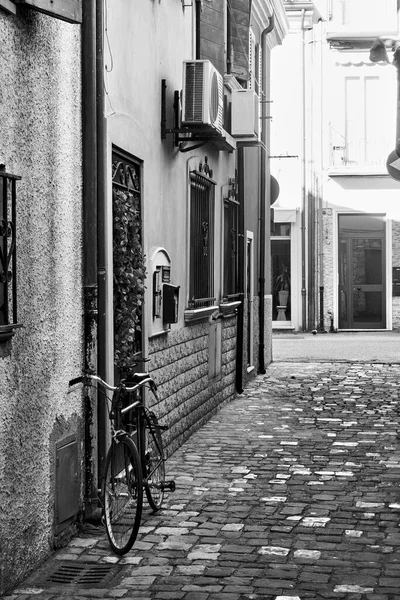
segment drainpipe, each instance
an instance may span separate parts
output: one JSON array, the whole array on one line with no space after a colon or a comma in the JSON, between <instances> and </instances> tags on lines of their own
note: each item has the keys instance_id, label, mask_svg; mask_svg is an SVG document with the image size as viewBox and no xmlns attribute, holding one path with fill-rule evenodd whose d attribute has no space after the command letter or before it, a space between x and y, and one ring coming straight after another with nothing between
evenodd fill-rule
<instances>
[{"instance_id":1,"label":"drainpipe","mask_svg":"<svg viewBox=\"0 0 400 600\"><path fill-rule=\"evenodd\" d=\"M306 117L306 96L305 73L305 27L304 27L306 11L303 8L302 13L301 27L302 33L302 121L301 125L302 129L302 196L301 219L301 250L302 272L302 286L301 290L302 300L302 330L306 331L307 326L306 313L306 292L306 269L305 260L306 238L306 223L305 216L306 194L306 163L305 159L306 151L305 121Z\"/></svg>"},{"instance_id":2,"label":"drainpipe","mask_svg":"<svg viewBox=\"0 0 400 600\"><path fill-rule=\"evenodd\" d=\"M319 24L319 38L320 48L319 53L320 63L319 67L320 73L320 120L321 124L320 149L321 162L320 165L320 177L318 189L318 212L319 234L319 280L320 302L320 316L319 333L327 333L325 328L324 301L324 259L323 236L323 208L322 204L323 194L323 157L324 135L324 108L322 91L324 88L324 72L323 59L322 42L323 36L322 19Z\"/></svg>"},{"instance_id":3,"label":"drainpipe","mask_svg":"<svg viewBox=\"0 0 400 600\"><path fill-rule=\"evenodd\" d=\"M96 0L96 103L97 125L97 254L98 258L97 271L98 293L98 372L99 376L106 379L106 251L106 234L105 230L107 193L106 183L107 175L106 129L104 83L104 0ZM107 445L108 421L107 404L100 399L98 406L98 451L99 487L101 488Z\"/></svg>"},{"instance_id":4,"label":"drainpipe","mask_svg":"<svg viewBox=\"0 0 400 600\"><path fill-rule=\"evenodd\" d=\"M262 109L261 132L261 182L260 205L260 243L259 288L260 299L259 300L259 373L264 374L265 372L265 282L266 260L266 205L269 194L267 190L267 180L270 181L268 167L268 152L267 154L268 142L267 107L266 96L267 98L267 63L266 59L267 53L267 35L274 29L275 23L275 17L273 13L270 18L268 27L262 31L261 39L263 63L262 76L261 97L263 100L261 105Z\"/></svg>"},{"instance_id":5,"label":"drainpipe","mask_svg":"<svg viewBox=\"0 0 400 600\"><path fill-rule=\"evenodd\" d=\"M83 269L84 321L84 368L97 371L97 324L98 308L97 299L98 295L97 276L97 171L96 150L97 146L96 115L96 13L94 0L88 0L83 3L82 38L82 120L83 142ZM97 435L97 409L96 394L86 388L84 400L85 436L85 484L84 488L85 504L85 519L94 519L98 508L98 500L97 461L95 455Z\"/></svg>"},{"instance_id":6,"label":"drainpipe","mask_svg":"<svg viewBox=\"0 0 400 600\"><path fill-rule=\"evenodd\" d=\"M244 151L243 147L238 147L237 152L238 191L238 200L239 202L238 209L238 287L240 304L238 308L237 321L236 367L235 387L238 394L243 393L243 341L244 337L243 333L244 321L244 276L245 254L244 218Z\"/></svg>"}]
</instances>

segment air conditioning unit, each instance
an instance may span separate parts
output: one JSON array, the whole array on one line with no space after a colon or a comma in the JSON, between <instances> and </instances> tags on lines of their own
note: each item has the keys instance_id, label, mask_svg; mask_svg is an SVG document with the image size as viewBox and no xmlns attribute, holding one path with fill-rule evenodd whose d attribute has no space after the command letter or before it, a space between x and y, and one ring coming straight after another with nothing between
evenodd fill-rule
<instances>
[{"instance_id":1,"label":"air conditioning unit","mask_svg":"<svg viewBox=\"0 0 400 600\"><path fill-rule=\"evenodd\" d=\"M191 61L184 61L183 66L182 112L181 124L184 126L196 127L210 129L221 133L223 129L223 80L221 75L215 68L209 60L193 60Z\"/></svg>"},{"instance_id":2,"label":"air conditioning unit","mask_svg":"<svg viewBox=\"0 0 400 600\"><path fill-rule=\"evenodd\" d=\"M260 104L258 95L252 90L243 89L241 90L232 90L231 103L231 135L236 138L248 138L256 140L260 138Z\"/></svg>"}]
</instances>

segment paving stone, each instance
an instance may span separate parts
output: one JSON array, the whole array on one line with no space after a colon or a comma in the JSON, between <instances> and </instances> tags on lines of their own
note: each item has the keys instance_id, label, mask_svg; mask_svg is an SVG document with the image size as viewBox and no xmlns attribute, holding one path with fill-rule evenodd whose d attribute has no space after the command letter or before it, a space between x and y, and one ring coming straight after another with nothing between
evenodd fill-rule
<instances>
[{"instance_id":1,"label":"paving stone","mask_svg":"<svg viewBox=\"0 0 400 600\"><path fill-rule=\"evenodd\" d=\"M395 600L400 588L400 546L398 482L400 478L400 442L396 435L400 427L398 380L398 365L343 363L271 363L265 375L257 376L237 399L225 405L166 462L167 477L176 479L177 491L173 494L166 493L165 506L159 513L152 514L145 505L138 539L131 551L123 557L112 555L105 537L79 536L52 558L53 565L65 562L108 564L122 569L113 585L90 590L62 588L65 598L122 598L126 600L262 600ZM57 600L57 593L38 585L33 577L18 588L32 593L15 595L13 600Z\"/></svg>"}]
</instances>

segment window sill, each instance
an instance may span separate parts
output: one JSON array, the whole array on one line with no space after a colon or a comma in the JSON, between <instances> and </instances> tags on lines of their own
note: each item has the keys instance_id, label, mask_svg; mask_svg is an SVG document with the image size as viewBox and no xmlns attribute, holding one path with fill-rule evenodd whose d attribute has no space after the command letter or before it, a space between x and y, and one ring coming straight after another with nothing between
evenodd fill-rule
<instances>
[{"instance_id":1,"label":"window sill","mask_svg":"<svg viewBox=\"0 0 400 600\"><path fill-rule=\"evenodd\" d=\"M163 336L167 334L171 331L170 327L153 333L149 336L150 341L152 339L154 339Z\"/></svg>"},{"instance_id":2,"label":"window sill","mask_svg":"<svg viewBox=\"0 0 400 600\"><path fill-rule=\"evenodd\" d=\"M217 311L219 310L219 307L214 305L209 307L197 309L192 309L194 310L187 309L184 311L184 315L185 323L189 323L203 320L207 319Z\"/></svg>"},{"instance_id":3,"label":"window sill","mask_svg":"<svg viewBox=\"0 0 400 600\"><path fill-rule=\"evenodd\" d=\"M16 7L14 3L13 3L9 0L0 0L0 10L2 10L9 14L16 14Z\"/></svg>"},{"instance_id":4,"label":"window sill","mask_svg":"<svg viewBox=\"0 0 400 600\"><path fill-rule=\"evenodd\" d=\"M0 344L8 341L12 338L15 333L15 330L22 327L22 324L14 324L10 325L1 325L0 328Z\"/></svg>"},{"instance_id":5,"label":"window sill","mask_svg":"<svg viewBox=\"0 0 400 600\"><path fill-rule=\"evenodd\" d=\"M381 166L376 167L372 166L361 166L357 167L332 167L328 169L328 177L347 177L362 176L366 177L371 176L389 176L389 175L385 167Z\"/></svg>"},{"instance_id":6,"label":"window sill","mask_svg":"<svg viewBox=\"0 0 400 600\"><path fill-rule=\"evenodd\" d=\"M373 41L376 37L385 36L396 35L397 31L388 23L387 28L381 26L377 29L365 27L362 29L349 25L333 25L327 30L326 35L327 40L366 40Z\"/></svg>"},{"instance_id":7,"label":"window sill","mask_svg":"<svg viewBox=\"0 0 400 600\"><path fill-rule=\"evenodd\" d=\"M240 305L242 301L232 301L234 302L221 303L219 306L219 310L222 317L225 318L229 317L234 316L237 314L237 309Z\"/></svg>"}]
</instances>

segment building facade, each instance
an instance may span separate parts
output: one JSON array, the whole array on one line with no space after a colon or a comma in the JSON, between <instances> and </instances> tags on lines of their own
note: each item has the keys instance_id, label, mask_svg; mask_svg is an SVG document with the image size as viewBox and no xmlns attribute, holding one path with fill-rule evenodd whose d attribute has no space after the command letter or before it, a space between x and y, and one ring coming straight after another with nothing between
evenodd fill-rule
<instances>
[{"instance_id":1,"label":"building facade","mask_svg":"<svg viewBox=\"0 0 400 600\"><path fill-rule=\"evenodd\" d=\"M389 175L386 163L396 144L396 67L387 62L370 60L370 51L375 39L382 36L388 45L390 63L393 57L390 49L398 31L397 2L360 2L351 0L326 3L285 3L291 25L291 34L274 56L273 75L278 100L277 133L271 144L271 168L281 188L275 203L272 246L275 279L286 269L291 278L288 307L284 312L276 301L274 328L281 329L328 331L341 330L389 330L398 328L398 258L399 182ZM297 99L289 118L283 103L285 96L288 109L287 89L278 78L278 71L285 64ZM285 118L289 119L286 138L280 128Z\"/></svg>"},{"instance_id":2,"label":"building facade","mask_svg":"<svg viewBox=\"0 0 400 600\"><path fill-rule=\"evenodd\" d=\"M84 420L81 398L68 396L68 381L71 373L81 370L83 329L81 280L82 276L82 192L80 28L78 24L63 21L54 15L43 14L30 7L0 2L0 69L2 82L0 112L0 220L0 539L0 594L17 582L62 540L63 533L80 508L83 488L82 447L84 436Z\"/></svg>"},{"instance_id":3,"label":"building facade","mask_svg":"<svg viewBox=\"0 0 400 600\"><path fill-rule=\"evenodd\" d=\"M282 0L144 1L138 10L134 3L74 0L70 2L34 0L0 0L2 97L0 162L6 165L0 176L2 194L0 320L1 492L1 593L16 585L87 518L99 519L101 475L110 434L107 410L102 397L78 387L68 390L68 382L89 367L112 384L133 370L149 369L159 384L160 404L154 409L168 429L163 438L168 456L224 402L241 392L247 380L264 370L271 358L271 307L269 233L270 209L270 171L268 157L270 130L270 60L275 47L281 44L289 28Z\"/></svg>"},{"instance_id":4,"label":"building facade","mask_svg":"<svg viewBox=\"0 0 400 600\"><path fill-rule=\"evenodd\" d=\"M115 190L119 187L117 164L130 164L140 188L143 251L145 257L146 279L137 360L149 359L148 367L159 383L160 406L156 408L160 417L169 427L165 440L168 454L172 452L224 402L240 391L245 382L269 362L271 357L270 296L268 288L259 286L268 278L268 245L259 227L260 210L265 212L269 174L264 148L269 132L267 119L261 121L262 93L266 95L270 52L283 38L288 28L282 2L253 3L243 0L233 3L219 0L211 2L144 3L139 20L133 7L131 15L126 15L123 6L113 6L107 13L108 49L105 54L105 64L108 195L107 214L111 223ZM115 375L113 348L117 348L115 306L114 250L111 230L105 246L107 288L105 330L107 354L104 365L108 380ZM192 110L194 79L199 78L200 68L204 102L208 111L210 80L218 81L214 122L210 123L209 113L196 123ZM155 50L151 53L142 53L148 43Z\"/></svg>"}]
</instances>

